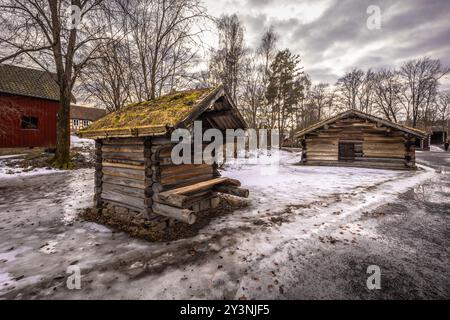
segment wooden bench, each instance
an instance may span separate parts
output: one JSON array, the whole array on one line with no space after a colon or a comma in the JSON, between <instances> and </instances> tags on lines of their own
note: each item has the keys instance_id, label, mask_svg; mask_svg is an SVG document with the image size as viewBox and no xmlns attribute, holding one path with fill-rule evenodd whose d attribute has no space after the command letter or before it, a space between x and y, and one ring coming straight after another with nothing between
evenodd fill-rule
<instances>
[{"instance_id":1,"label":"wooden bench","mask_svg":"<svg viewBox=\"0 0 450 320\"><path fill-rule=\"evenodd\" d=\"M170 190L155 194L154 197L154 203L152 208L155 213L174 218L190 224L194 223L196 219L195 213L187 208L191 202L192 196L199 192L210 189L219 192L247 198L249 194L248 189L239 188L241 184L238 180L222 177L212 179L196 183L191 185Z\"/></svg>"}]
</instances>

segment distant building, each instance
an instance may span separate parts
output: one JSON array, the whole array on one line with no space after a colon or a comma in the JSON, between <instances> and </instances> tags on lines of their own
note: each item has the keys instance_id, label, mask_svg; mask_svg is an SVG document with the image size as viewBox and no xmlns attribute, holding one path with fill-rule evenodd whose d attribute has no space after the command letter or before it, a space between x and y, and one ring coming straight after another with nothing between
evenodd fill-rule
<instances>
[{"instance_id":1,"label":"distant building","mask_svg":"<svg viewBox=\"0 0 450 320\"><path fill-rule=\"evenodd\" d=\"M309 165L363 167L385 169L415 169L415 138L422 139L426 137L426 132L394 123L356 110L349 110L329 119L322 121L296 133L295 137L300 140L303 149L302 164Z\"/></svg>"},{"instance_id":2,"label":"distant building","mask_svg":"<svg viewBox=\"0 0 450 320\"><path fill-rule=\"evenodd\" d=\"M50 147L56 145L56 124L57 114L59 107L59 87L55 80L56 75L41 70L19 67L10 65L0 64L0 147Z\"/></svg>"},{"instance_id":3,"label":"distant building","mask_svg":"<svg viewBox=\"0 0 450 320\"><path fill-rule=\"evenodd\" d=\"M21 67L4 64L0 64L0 148L33 147L54 147L56 143L56 124L59 107L59 87L56 81L56 75L42 70ZM105 115L105 110L74 105L71 111L71 129L76 130L87 127L92 122ZM72 102L77 103L73 97Z\"/></svg>"},{"instance_id":4,"label":"distant building","mask_svg":"<svg viewBox=\"0 0 450 320\"><path fill-rule=\"evenodd\" d=\"M106 115L106 110L102 109L84 106L76 105L71 105L70 116L70 126L71 132L76 132L80 130L85 129L93 122L101 118Z\"/></svg>"}]
</instances>

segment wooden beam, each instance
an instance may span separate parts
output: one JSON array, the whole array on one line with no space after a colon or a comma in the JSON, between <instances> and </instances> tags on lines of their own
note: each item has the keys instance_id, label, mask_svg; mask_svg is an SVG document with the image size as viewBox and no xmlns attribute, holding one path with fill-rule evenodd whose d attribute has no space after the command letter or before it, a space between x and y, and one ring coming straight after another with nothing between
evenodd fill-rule
<instances>
[{"instance_id":1,"label":"wooden beam","mask_svg":"<svg viewBox=\"0 0 450 320\"><path fill-rule=\"evenodd\" d=\"M214 187L214 190L218 192L240 197L247 198L249 197L249 190L247 189L236 187L230 186L218 185Z\"/></svg>"},{"instance_id":2,"label":"wooden beam","mask_svg":"<svg viewBox=\"0 0 450 320\"><path fill-rule=\"evenodd\" d=\"M154 213L175 219L191 225L195 223L196 219L196 216L193 211L186 209L182 209L158 203L154 203L152 207L152 209Z\"/></svg>"},{"instance_id":3,"label":"wooden beam","mask_svg":"<svg viewBox=\"0 0 450 320\"><path fill-rule=\"evenodd\" d=\"M215 185L221 184L236 185L237 180L231 179L224 177L219 177L221 178L216 178L204 181L191 185L167 191L169 193L176 194L180 194L182 195L191 193L209 188Z\"/></svg>"}]
</instances>

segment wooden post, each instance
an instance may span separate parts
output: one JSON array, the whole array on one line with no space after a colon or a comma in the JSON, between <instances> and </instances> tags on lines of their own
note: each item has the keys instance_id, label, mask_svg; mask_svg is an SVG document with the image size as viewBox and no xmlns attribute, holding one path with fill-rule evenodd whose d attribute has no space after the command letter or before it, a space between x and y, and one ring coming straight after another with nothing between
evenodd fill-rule
<instances>
[{"instance_id":1,"label":"wooden post","mask_svg":"<svg viewBox=\"0 0 450 320\"><path fill-rule=\"evenodd\" d=\"M151 148L152 144L151 138L147 138L144 142L144 166L145 174L144 183L145 187L144 204L146 208L145 213L144 213L147 219L150 212L153 204L152 196L153 196L152 184L153 186L153 181L152 177L153 173L152 166L153 162L151 158L152 154Z\"/></svg>"},{"instance_id":2,"label":"wooden post","mask_svg":"<svg viewBox=\"0 0 450 320\"><path fill-rule=\"evenodd\" d=\"M96 208L101 208L102 206L102 200L101 196L102 192L102 181L103 175L102 168L103 170L102 161L102 141L100 140L96 140L95 143L95 175L94 177L95 187L94 204Z\"/></svg>"}]
</instances>

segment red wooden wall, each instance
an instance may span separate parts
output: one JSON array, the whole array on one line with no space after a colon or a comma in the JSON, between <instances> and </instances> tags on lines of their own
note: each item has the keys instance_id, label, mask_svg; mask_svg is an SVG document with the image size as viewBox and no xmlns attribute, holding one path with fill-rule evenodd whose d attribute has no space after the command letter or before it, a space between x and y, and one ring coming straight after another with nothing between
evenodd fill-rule
<instances>
[{"instance_id":1,"label":"red wooden wall","mask_svg":"<svg viewBox=\"0 0 450 320\"><path fill-rule=\"evenodd\" d=\"M59 102L30 97L8 95L0 93L0 148L27 147L54 147L56 144L56 124L57 114L59 107ZM21 120L22 116L30 116L38 118L38 129L21 129Z\"/></svg>"}]
</instances>

